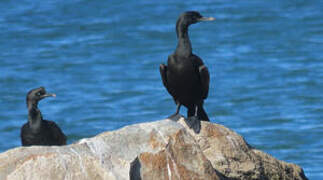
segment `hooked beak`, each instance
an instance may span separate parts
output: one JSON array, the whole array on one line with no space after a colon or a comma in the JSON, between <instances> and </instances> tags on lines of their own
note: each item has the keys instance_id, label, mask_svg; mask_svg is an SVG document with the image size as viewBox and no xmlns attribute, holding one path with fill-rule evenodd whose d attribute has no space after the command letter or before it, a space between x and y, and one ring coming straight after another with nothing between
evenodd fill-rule
<instances>
[{"instance_id":1,"label":"hooked beak","mask_svg":"<svg viewBox=\"0 0 323 180\"><path fill-rule=\"evenodd\" d=\"M52 93L47 93L43 95L42 94L41 98L50 97L56 97L56 94Z\"/></svg>"},{"instance_id":2,"label":"hooked beak","mask_svg":"<svg viewBox=\"0 0 323 180\"><path fill-rule=\"evenodd\" d=\"M213 21L216 19L213 17L202 17L198 20L201 21Z\"/></svg>"}]
</instances>

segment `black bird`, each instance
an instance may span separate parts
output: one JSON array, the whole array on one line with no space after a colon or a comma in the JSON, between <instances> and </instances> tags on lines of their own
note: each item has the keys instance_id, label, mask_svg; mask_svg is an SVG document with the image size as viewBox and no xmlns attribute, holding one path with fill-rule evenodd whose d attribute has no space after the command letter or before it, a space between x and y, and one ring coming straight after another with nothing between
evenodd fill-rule
<instances>
[{"instance_id":1,"label":"black bird","mask_svg":"<svg viewBox=\"0 0 323 180\"><path fill-rule=\"evenodd\" d=\"M38 108L38 102L43 99L47 97L56 97L56 94L46 93L45 87L39 87L28 92L26 100L28 109L28 122L24 124L21 130L21 142L23 146L40 145L66 145L66 137L62 131L56 123L52 121L44 120L40 111Z\"/></svg>"},{"instance_id":2,"label":"black bird","mask_svg":"<svg viewBox=\"0 0 323 180\"><path fill-rule=\"evenodd\" d=\"M186 124L191 128L198 134L200 130L200 120L209 121L209 119L203 108L204 99L206 99L208 95L210 78L208 69L203 63L202 59L192 53L192 48L188 32L189 25L204 21L212 21L216 19L212 17L203 17L199 12L193 11L188 11L180 15L176 23L176 30L178 42L175 52L168 57L167 66L163 64L160 65L160 72L163 84L172 96L177 106L176 113L170 117L173 117L178 114L181 106L182 105L188 108Z\"/></svg>"}]
</instances>

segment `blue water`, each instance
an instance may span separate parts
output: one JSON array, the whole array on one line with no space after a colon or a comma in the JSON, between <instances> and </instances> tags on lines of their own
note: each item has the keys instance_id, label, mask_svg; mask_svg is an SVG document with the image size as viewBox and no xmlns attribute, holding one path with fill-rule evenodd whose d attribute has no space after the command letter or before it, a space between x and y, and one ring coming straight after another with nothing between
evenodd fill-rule
<instances>
[{"instance_id":1,"label":"blue water","mask_svg":"<svg viewBox=\"0 0 323 180\"><path fill-rule=\"evenodd\" d=\"M127 125L161 119L175 112L175 106L170 96L162 85L159 73L159 64L165 62L176 46L175 23L179 14L186 10L199 10L203 15L216 17L217 21L194 25L189 29L194 52L202 58L209 69L211 77L209 96L205 103L205 108L213 122L220 123L242 134L250 144L280 159L301 165L310 179L323 179L323 5L318 1L295 0L287 2L275 1L187 1L179 2L168 0L161 2L143 0L132 1L74 0L67 1L59 0L46 1L35 0L2 0L0 6L0 153L20 145L20 128L27 120L25 97L28 90L44 85L48 92L56 93L58 97L45 99L39 105L45 119L56 121L67 135L70 143L82 138L93 136L104 131L114 130ZM183 107L182 113L187 114Z\"/></svg>"}]
</instances>

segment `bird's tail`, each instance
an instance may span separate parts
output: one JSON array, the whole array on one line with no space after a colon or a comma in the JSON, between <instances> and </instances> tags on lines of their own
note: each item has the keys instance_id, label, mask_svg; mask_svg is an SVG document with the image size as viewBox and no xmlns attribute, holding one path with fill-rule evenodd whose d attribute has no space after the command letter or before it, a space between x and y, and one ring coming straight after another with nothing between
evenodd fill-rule
<instances>
[{"instance_id":1,"label":"bird's tail","mask_svg":"<svg viewBox=\"0 0 323 180\"><path fill-rule=\"evenodd\" d=\"M202 105L198 106L198 108L197 115L199 120L204 121L210 121L207 114L204 109L203 106L204 105ZM191 107L193 108L189 108L187 112L187 117L190 117L195 115L195 108Z\"/></svg>"}]
</instances>

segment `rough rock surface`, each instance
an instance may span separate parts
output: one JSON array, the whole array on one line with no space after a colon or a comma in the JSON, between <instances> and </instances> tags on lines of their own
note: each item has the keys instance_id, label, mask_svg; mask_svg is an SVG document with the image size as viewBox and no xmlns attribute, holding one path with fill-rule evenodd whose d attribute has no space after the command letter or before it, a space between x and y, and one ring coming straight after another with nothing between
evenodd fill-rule
<instances>
[{"instance_id":1,"label":"rough rock surface","mask_svg":"<svg viewBox=\"0 0 323 180\"><path fill-rule=\"evenodd\" d=\"M223 126L207 122L202 122L201 132L196 134L186 126L184 119L178 116L178 122L167 120L131 125L118 130L100 134L92 138L83 139L73 144L60 147L56 146L48 147L43 146L23 147L16 148L0 154L0 178L9 180L22 179L40 180L45 179L75 179L79 180L86 179L103 179L112 180L135 179L149 180L170 179L174 180L187 179L215 180L220 179L288 179L307 179L302 169L297 165L280 161L265 153L249 146L240 135Z\"/></svg>"}]
</instances>

